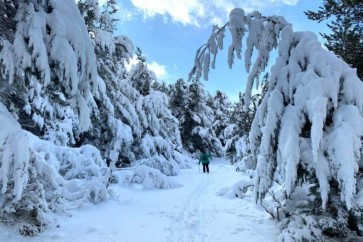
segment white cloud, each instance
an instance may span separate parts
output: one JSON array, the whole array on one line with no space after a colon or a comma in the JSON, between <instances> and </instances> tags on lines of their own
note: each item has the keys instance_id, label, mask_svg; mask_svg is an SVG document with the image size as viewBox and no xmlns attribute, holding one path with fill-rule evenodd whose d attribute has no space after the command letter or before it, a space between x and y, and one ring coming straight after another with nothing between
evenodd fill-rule
<instances>
[{"instance_id":1,"label":"white cloud","mask_svg":"<svg viewBox=\"0 0 363 242\"><path fill-rule=\"evenodd\" d=\"M187 24L197 25L197 18L202 17L206 14L205 9L203 5L200 1L190 0L157 0L153 1L147 0L131 0L132 4L138 9L143 12L145 18L152 17L156 15L160 15L167 16L173 20L171 21Z\"/></svg>"},{"instance_id":2,"label":"white cloud","mask_svg":"<svg viewBox=\"0 0 363 242\"><path fill-rule=\"evenodd\" d=\"M130 0L134 6L136 8L141 11L145 18L151 18L157 15L161 15L167 19L169 19L174 22L178 22L187 25L193 25L198 26L204 23L220 24L226 22L229 11L236 7L244 8L248 12L256 9L260 10L264 8L271 7L271 5L296 5L300 0L253 0L240 2L240 0Z\"/></svg>"},{"instance_id":3,"label":"white cloud","mask_svg":"<svg viewBox=\"0 0 363 242\"><path fill-rule=\"evenodd\" d=\"M148 68L154 72L158 80L162 81L163 78L167 78L168 74L167 73L166 68L165 66L154 61L150 63L148 63Z\"/></svg>"},{"instance_id":4,"label":"white cloud","mask_svg":"<svg viewBox=\"0 0 363 242\"><path fill-rule=\"evenodd\" d=\"M106 0L98 0L99 5L102 6L108 1Z\"/></svg>"}]
</instances>

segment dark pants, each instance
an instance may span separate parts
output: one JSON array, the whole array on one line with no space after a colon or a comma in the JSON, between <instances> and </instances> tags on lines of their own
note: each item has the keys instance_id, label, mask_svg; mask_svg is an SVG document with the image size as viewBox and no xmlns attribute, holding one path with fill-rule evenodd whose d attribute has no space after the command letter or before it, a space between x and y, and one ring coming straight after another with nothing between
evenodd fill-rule
<instances>
[{"instance_id":1,"label":"dark pants","mask_svg":"<svg viewBox=\"0 0 363 242\"><path fill-rule=\"evenodd\" d=\"M207 164L203 164L203 173L207 172L208 174L209 172L209 163L205 163Z\"/></svg>"}]
</instances>

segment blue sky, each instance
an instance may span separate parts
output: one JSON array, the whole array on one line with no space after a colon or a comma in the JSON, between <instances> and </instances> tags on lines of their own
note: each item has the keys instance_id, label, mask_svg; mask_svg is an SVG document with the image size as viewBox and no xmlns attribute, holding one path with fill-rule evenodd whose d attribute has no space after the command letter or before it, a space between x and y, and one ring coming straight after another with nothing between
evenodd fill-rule
<instances>
[{"instance_id":1,"label":"blue sky","mask_svg":"<svg viewBox=\"0 0 363 242\"><path fill-rule=\"evenodd\" d=\"M187 80L189 72L193 64L196 49L207 41L211 32L213 24L223 24L228 21L228 12L235 7L243 8L247 13L253 10L258 10L264 15L277 15L284 16L286 20L293 24L294 31L304 31L308 30L316 33L328 31L325 23L317 23L307 19L303 11L308 10L317 10L322 3L314 0L254 0L250 1L244 0L118 0L120 17L117 33L126 35L133 41L134 45L140 47L146 57L150 69L154 70L159 80L174 83L179 77ZM206 89L213 95L217 89L225 92L233 101L237 100L238 93L244 91L246 75L242 61L236 61L232 70L228 68L226 54L229 42L227 37L225 44L225 48L220 54L216 66L216 70L211 70L208 81L203 82Z\"/></svg>"}]
</instances>

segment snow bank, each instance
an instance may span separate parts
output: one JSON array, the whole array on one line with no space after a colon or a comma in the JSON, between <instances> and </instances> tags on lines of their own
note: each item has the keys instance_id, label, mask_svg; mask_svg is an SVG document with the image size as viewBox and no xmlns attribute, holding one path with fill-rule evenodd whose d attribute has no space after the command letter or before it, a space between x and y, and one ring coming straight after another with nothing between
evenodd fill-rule
<instances>
[{"instance_id":1,"label":"snow bank","mask_svg":"<svg viewBox=\"0 0 363 242\"><path fill-rule=\"evenodd\" d=\"M135 162L135 164L140 165L149 166L147 167L153 168L158 170L163 174L167 176L176 176L180 171L178 164L175 161L171 160L166 160L164 157L160 156L153 156L153 157L142 159Z\"/></svg>"},{"instance_id":2,"label":"snow bank","mask_svg":"<svg viewBox=\"0 0 363 242\"><path fill-rule=\"evenodd\" d=\"M127 175L119 182L124 183L125 183L129 185L136 184L141 184L143 189L151 190L156 189L168 189L173 188L180 187L181 185L174 181L172 178L165 175L158 170L144 165L138 165L133 168L133 169L131 173Z\"/></svg>"}]
</instances>

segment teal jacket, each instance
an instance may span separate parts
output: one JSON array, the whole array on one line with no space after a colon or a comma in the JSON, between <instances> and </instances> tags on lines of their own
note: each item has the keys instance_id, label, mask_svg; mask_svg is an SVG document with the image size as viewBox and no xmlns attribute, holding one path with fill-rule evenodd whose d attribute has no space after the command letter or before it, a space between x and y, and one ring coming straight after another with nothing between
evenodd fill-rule
<instances>
[{"instance_id":1,"label":"teal jacket","mask_svg":"<svg viewBox=\"0 0 363 242\"><path fill-rule=\"evenodd\" d=\"M198 164L202 163L203 164L209 164L211 157L211 155L210 154L202 153L201 154L199 159L199 163Z\"/></svg>"}]
</instances>

